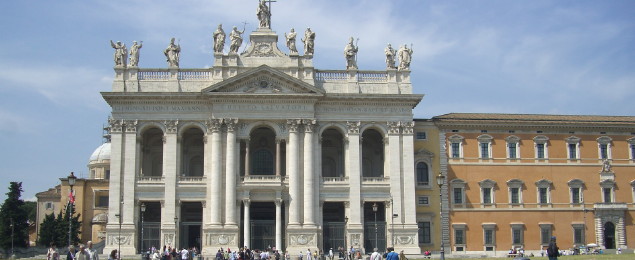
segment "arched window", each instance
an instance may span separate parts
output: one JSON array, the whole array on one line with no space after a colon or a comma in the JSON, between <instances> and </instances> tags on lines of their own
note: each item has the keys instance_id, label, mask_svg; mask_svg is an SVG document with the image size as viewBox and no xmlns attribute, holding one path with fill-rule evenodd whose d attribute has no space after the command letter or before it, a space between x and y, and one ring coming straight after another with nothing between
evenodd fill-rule
<instances>
[{"instance_id":1,"label":"arched window","mask_svg":"<svg viewBox=\"0 0 635 260\"><path fill-rule=\"evenodd\" d=\"M362 138L362 160L363 168L362 177L384 177L384 147L383 136L376 130L371 129L363 132Z\"/></svg>"},{"instance_id":2,"label":"arched window","mask_svg":"<svg viewBox=\"0 0 635 260\"><path fill-rule=\"evenodd\" d=\"M160 129L156 128L151 128L144 132L142 136L142 147L141 149L142 153L141 162L142 166L141 172L142 176L162 176L163 152L163 133Z\"/></svg>"},{"instance_id":3,"label":"arched window","mask_svg":"<svg viewBox=\"0 0 635 260\"><path fill-rule=\"evenodd\" d=\"M265 149L259 149L253 153L253 157L252 174L255 175L274 175L273 162L273 156L271 152Z\"/></svg>"},{"instance_id":4,"label":"arched window","mask_svg":"<svg viewBox=\"0 0 635 260\"><path fill-rule=\"evenodd\" d=\"M202 130L197 128L191 128L184 131L182 138L181 145L181 175L185 176L198 177L203 176L204 152L204 143L203 138L204 134Z\"/></svg>"},{"instance_id":5,"label":"arched window","mask_svg":"<svg viewBox=\"0 0 635 260\"><path fill-rule=\"evenodd\" d=\"M417 185L422 186L428 186L429 184L429 168L427 163L421 162L419 163L418 163L416 168L417 172Z\"/></svg>"},{"instance_id":6,"label":"arched window","mask_svg":"<svg viewBox=\"0 0 635 260\"><path fill-rule=\"evenodd\" d=\"M203 157L201 156L195 156L190 159L188 169L189 167L189 176L203 176Z\"/></svg>"},{"instance_id":7,"label":"arched window","mask_svg":"<svg viewBox=\"0 0 635 260\"><path fill-rule=\"evenodd\" d=\"M334 129L326 129L322 134L321 150L322 156L322 177L341 177L345 176L345 169L344 164L345 160L344 155L344 137L338 130Z\"/></svg>"}]
</instances>

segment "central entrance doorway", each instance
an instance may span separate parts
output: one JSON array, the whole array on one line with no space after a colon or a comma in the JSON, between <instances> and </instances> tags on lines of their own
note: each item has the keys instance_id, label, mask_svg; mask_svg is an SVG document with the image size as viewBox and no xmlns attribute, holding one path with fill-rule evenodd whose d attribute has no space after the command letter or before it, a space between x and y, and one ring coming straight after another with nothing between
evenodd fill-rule
<instances>
[{"instance_id":1,"label":"central entrance doorway","mask_svg":"<svg viewBox=\"0 0 635 260\"><path fill-rule=\"evenodd\" d=\"M182 221L180 222L179 233L180 233L179 240L180 247L190 248L196 246L194 247L201 248L201 236L202 214L202 206L201 202L183 202L181 205L181 217Z\"/></svg>"},{"instance_id":2,"label":"central entrance doorway","mask_svg":"<svg viewBox=\"0 0 635 260\"><path fill-rule=\"evenodd\" d=\"M276 210L276 206L274 202L252 202L250 205L250 212L249 217L250 221L249 225L250 231L250 249L258 249L262 250L275 247L276 231L275 214ZM284 220L284 211L282 211L283 216L280 217ZM284 240L282 244L284 245ZM279 250L283 249L277 248Z\"/></svg>"},{"instance_id":3,"label":"central entrance doorway","mask_svg":"<svg viewBox=\"0 0 635 260\"><path fill-rule=\"evenodd\" d=\"M604 225L604 233L603 231L604 237L604 245L606 249L615 249L615 225L611 222L606 222Z\"/></svg>"},{"instance_id":4,"label":"central entrance doorway","mask_svg":"<svg viewBox=\"0 0 635 260\"><path fill-rule=\"evenodd\" d=\"M364 244L365 252L373 252L373 248L378 248L379 252L386 252L386 227L385 204L382 202L368 202L364 204Z\"/></svg>"},{"instance_id":5,"label":"central entrance doorway","mask_svg":"<svg viewBox=\"0 0 635 260\"><path fill-rule=\"evenodd\" d=\"M345 239L345 229L346 227L344 211L345 211L344 204L343 202L324 202L323 209L323 220L324 224L323 231L323 252L328 252L332 247L333 252L337 253L338 248L346 248Z\"/></svg>"}]
</instances>

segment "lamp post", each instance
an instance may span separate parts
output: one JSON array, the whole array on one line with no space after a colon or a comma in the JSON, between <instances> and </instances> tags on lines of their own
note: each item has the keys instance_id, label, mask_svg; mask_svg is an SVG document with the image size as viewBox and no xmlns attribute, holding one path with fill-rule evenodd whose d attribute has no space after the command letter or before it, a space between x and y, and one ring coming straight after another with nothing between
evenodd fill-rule
<instances>
[{"instance_id":1,"label":"lamp post","mask_svg":"<svg viewBox=\"0 0 635 260\"><path fill-rule=\"evenodd\" d=\"M143 254L144 251L143 251L145 247L144 246L144 217L146 209L146 207L145 203L141 203L141 207L140 205L141 211L141 248L141 253Z\"/></svg>"},{"instance_id":2,"label":"lamp post","mask_svg":"<svg viewBox=\"0 0 635 260\"><path fill-rule=\"evenodd\" d=\"M394 247L394 239L395 235L394 230L394 219L395 219L397 214L394 214L394 203L392 195L391 194L390 200L391 198L391 205L390 203L391 211L391 247L395 248Z\"/></svg>"},{"instance_id":3,"label":"lamp post","mask_svg":"<svg viewBox=\"0 0 635 260\"><path fill-rule=\"evenodd\" d=\"M71 245L72 221L73 208L74 202L73 187L75 184L77 178L75 177L73 172L71 172L71 174L67 177L69 186L70 186L69 207L70 210L68 219L69 223L68 238L68 243L69 247Z\"/></svg>"},{"instance_id":4,"label":"lamp post","mask_svg":"<svg viewBox=\"0 0 635 260\"><path fill-rule=\"evenodd\" d=\"M378 246L378 234L377 217L377 212L378 208L377 203L375 203L372 205L372 209L374 213L375 231L375 243L374 247L376 248L380 248Z\"/></svg>"},{"instance_id":5,"label":"lamp post","mask_svg":"<svg viewBox=\"0 0 635 260\"><path fill-rule=\"evenodd\" d=\"M14 252L14 225L13 218L10 219L11 234L11 259L15 259L16 258Z\"/></svg>"},{"instance_id":6,"label":"lamp post","mask_svg":"<svg viewBox=\"0 0 635 260\"><path fill-rule=\"evenodd\" d=\"M344 241L345 245L344 250L345 250L344 255L345 255L344 257L346 260L348 253L347 242L348 238L347 233L347 224L349 219L346 215L345 218L345 223L344 230L345 236Z\"/></svg>"},{"instance_id":7,"label":"lamp post","mask_svg":"<svg viewBox=\"0 0 635 260\"><path fill-rule=\"evenodd\" d=\"M436 178L437 183L439 188L440 199L439 204L440 205L439 212L440 212L439 219L439 223L441 238L441 243L440 258L441 260L445 260L445 258L444 253L445 255L444 246L444 236L443 232L442 215L442 206L443 208L442 199L442 187L445 181L446 177L440 171Z\"/></svg>"},{"instance_id":8,"label":"lamp post","mask_svg":"<svg viewBox=\"0 0 635 260\"><path fill-rule=\"evenodd\" d=\"M177 238L178 230L177 232L178 217L174 217L175 229L174 245L174 248L177 248Z\"/></svg>"},{"instance_id":9,"label":"lamp post","mask_svg":"<svg viewBox=\"0 0 635 260\"><path fill-rule=\"evenodd\" d=\"M114 216L118 218L119 225L118 238L117 242L118 246L117 255L118 259L120 258L121 254L121 232L122 220L120 214L117 214Z\"/></svg>"}]
</instances>

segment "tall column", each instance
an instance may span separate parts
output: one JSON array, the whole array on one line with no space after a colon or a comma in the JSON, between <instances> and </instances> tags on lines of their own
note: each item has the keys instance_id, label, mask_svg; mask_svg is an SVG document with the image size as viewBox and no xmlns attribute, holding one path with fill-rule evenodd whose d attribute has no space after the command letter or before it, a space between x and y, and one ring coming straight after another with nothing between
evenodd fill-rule
<instances>
[{"instance_id":1,"label":"tall column","mask_svg":"<svg viewBox=\"0 0 635 260\"><path fill-rule=\"evenodd\" d=\"M346 164L348 168L346 172L349 176L350 194L349 198L350 208L349 225L355 226L356 225L361 228L362 222L361 215L362 217L361 198L361 172L360 168L361 164L360 141L361 143L360 134L360 128L361 122L357 121L347 122L348 134L346 154Z\"/></svg>"},{"instance_id":2,"label":"tall column","mask_svg":"<svg viewBox=\"0 0 635 260\"><path fill-rule=\"evenodd\" d=\"M250 174L250 148L249 150L250 143L250 139L248 138L246 139L244 139L245 145L245 157L244 163L245 163L244 167L245 171L244 176L249 176Z\"/></svg>"},{"instance_id":3,"label":"tall column","mask_svg":"<svg viewBox=\"0 0 635 260\"><path fill-rule=\"evenodd\" d=\"M210 199L211 225L220 225L221 223L221 173L222 166L221 157L221 141L220 130L223 120L221 119L211 119L207 122L208 132L211 131L211 158L212 156L211 165L211 177L208 181L210 189Z\"/></svg>"},{"instance_id":4,"label":"tall column","mask_svg":"<svg viewBox=\"0 0 635 260\"><path fill-rule=\"evenodd\" d=\"M287 123L289 131L288 157L289 193L289 225L296 225L300 224L300 216L301 202L300 200L301 196L299 188L300 182L298 159L299 145L298 127L300 123L300 120L290 119Z\"/></svg>"},{"instance_id":5,"label":"tall column","mask_svg":"<svg viewBox=\"0 0 635 260\"><path fill-rule=\"evenodd\" d=\"M122 120L111 119L109 119L111 140L111 160L109 188L109 204L108 217L107 232L109 241L115 241L118 235L119 221L119 216L121 213L122 185L123 179L122 173L123 141L123 127ZM114 243L105 245L107 250L117 249L117 245Z\"/></svg>"},{"instance_id":6,"label":"tall column","mask_svg":"<svg viewBox=\"0 0 635 260\"><path fill-rule=\"evenodd\" d=\"M282 247L282 199L275 199L276 212L275 221L275 245L277 249L281 249Z\"/></svg>"},{"instance_id":7,"label":"tall column","mask_svg":"<svg viewBox=\"0 0 635 260\"><path fill-rule=\"evenodd\" d=\"M410 121L408 122L402 122L403 134L401 150L403 154L403 194L404 197L403 202L403 209L405 218L404 221L408 224L416 224L416 181L415 176L414 153L413 155L414 147L414 121Z\"/></svg>"},{"instance_id":8,"label":"tall column","mask_svg":"<svg viewBox=\"0 0 635 260\"><path fill-rule=\"evenodd\" d=\"M316 124L316 120L303 120L304 130L304 146L303 159L304 165L303 169L304 177L304 206L303 204L304 212L304 225L315 226L315 197L314 199L315 189L314 181L315 177L314 175L313 132Z\"/></svg>"},{"instance_id":9,"label":"tall column","mask_svg":"<svg viewBox=\"0 0 635 260\"><path fill-rule=\"evenodd\" d=\"M402 166L401 164L402 158L400 136L401 131L400 126L401 124L398 120L393 122L387 122L388 130L388 136L383 139L387 142L387 148L385 153L387 158L386 163L388 163L388 171L390 179L390 191L393 201L392 206L395 213L399 214L399 216L396 220L398 224L403 223L404 215L402 209L402 176L401 171ZM416 209L416 205L412 205L412 209ZM407 153L414 153L412 149Z\"/></svg>"},{"instance_id":10,"label":"tall column","mask_svg":"<svg viewBox=\"0 0 635 260\"><path fill-rule=\"evenodd\" d=\"M137 120L124 120L124 126L125 132L124 139L124 155L123 194L135 194L136 170L136 145L137 143L136 138L137 134L136 132ZM134 225L135 223L135 207L134 196L124 196L123 219L123 224Z\"/></svg>"},{"instance_id":11,"label":"tall column","mask_svg":"<svg viewBox=\"0 0 635 260\"><path fill-rule=\"evenodd\" d=\"M177 170L176 166L177 144L177 138L178 120L169 120L164 122L166 129L164 137L163 162L164 192L164 197L165 201L163 210L164 212L162 220L163 241L167 244L172 244L174 247L177 238L176 235L177 228L174 219L178 217L177 210L176 200Z\"/></svg>"},{"instance_id":12,"label":"tall column","mask_svg":"<svg viewBox=\"0 0 635 260\"><path fill-rule=\"evenodd\" d=\"M227 129L226 152L226 182L225 189L226 187L225 212L225 224L234 225L236 224L236 184L237 166L235 154L236 148L236 135L235 128L238 122L238 119L224 119Z\"/></svg>"},{"instance_id":13,"label":"tall column","mask_svg":"<svg viewBox=\"0 0 635 260\"><path fill-rule=\"evenodd\" d=\"M243 245L250 249L250 200L248 199L243 199L244 211L244 217L243 222L244 226L243 228L244 232L243 237L244 237L244 241Z\"/></svg>"},{"instance_id":14,"label":"tall column","mask_svg":"<svg viewBox=\"0 0 635 260\"><path fill-rule=\"evenodd\" d=\"M275 168L275 172L276 176L280 176L281 162L281 145L282 139L276 138L275 143L276 141L276 155Z\"/></svg>"}]
</instances>

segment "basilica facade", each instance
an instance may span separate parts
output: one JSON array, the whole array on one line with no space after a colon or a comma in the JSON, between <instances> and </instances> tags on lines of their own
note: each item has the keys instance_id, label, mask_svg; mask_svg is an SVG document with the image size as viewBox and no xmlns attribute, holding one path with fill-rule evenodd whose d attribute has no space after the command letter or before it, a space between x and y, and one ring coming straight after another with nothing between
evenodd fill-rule
<instances>
[{"instance_id":1,"label":"basilica facade","mask_svg":"<svg viewBox=\"0 0 635 260\"><path fill-rule=\"evenodd\" d=\"M294 252L342 247L366 250L394 246L408 254L420 254L417 217L413 109L424 95L413 94L409 68L388 68L383 71L362 71L350 66L345 70L321 70L313 67L313 51L300 55L297 51L284 52L278 48L278 34L265 26L251 32L246 50L238 54L233 47L228 54L215 46L214 67L202 69L180 68L174 60L165 69L144 69L132 64L116 64L112 91L101 94L113 110L110 121L111 147L108 221L105 253L120 248L123 255L131 255L151 246L198 247L204 255L214 255L219 248L237 248L245 246L254 249L274 248ZM179 45L165 51L168 59L178 58Z\"/></svg>"}]
</instances>

